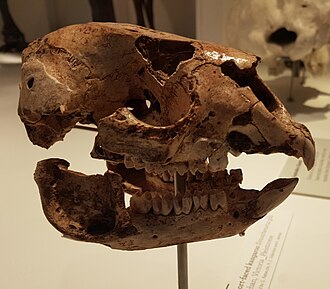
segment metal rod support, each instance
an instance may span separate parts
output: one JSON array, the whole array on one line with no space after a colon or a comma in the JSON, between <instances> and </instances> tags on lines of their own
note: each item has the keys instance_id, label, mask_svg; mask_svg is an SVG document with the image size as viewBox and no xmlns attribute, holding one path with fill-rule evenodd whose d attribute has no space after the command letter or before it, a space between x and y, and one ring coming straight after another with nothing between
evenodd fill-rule
<instances>
[{"instance_id":1,"label":"metal rod support","mask_svg":"<svg viewBox=\"0 0 330 289\"><path fill-rule=\"evenodd\" d=\"M186 243L182 244L178 244L177 247L177 258L178 278L178 289L188 289L188 247ZM176 172L174 176L175 195L184 195L186 190L186 174L182 176ZM75 128L85 130L97 131L97 129L96 128L80 125L76 125Z\"/></svg>"},{"instance_id":2,"label":"metal rod support","mask_svg":"<svg viewBox=\"0 0 330 289\"><path fill-rule=\"evenodd\" d=\"M181 244L177 245L177 254L178 272L178 288L181 289L188 289L188 259L187 244L185 243L186 244Z\"/></svg>"},{"instance_id":3,"label":"metal rod support","mask_svg":"<svg viewBox=\"0 0 330 289\"><path fill-rule=\"evenodd\" d=\"M294 90L295 80L300 77L300 70L302 69L303 65L301 61L302 60L295 60L297 61L292 61L291 66L291 74L290 81L289 94L288 101L290 102L294 101Z\"/></svg>"},{"instance_id":4,"label":"metal rod support","mask_svg":"<svg viewBox=\"0 0 330 289\"><path fill-rule=\"evenodd\" d=\"M188 289L188 251L187 244L181 244L177 245L177 257L178 277L178 289ZM186 175L182 176L180 174L176 173L175 174L174 179L175 191L175 195L182 195L182 197L185 193L186 183Z\"/></svg>"}]
</instances>

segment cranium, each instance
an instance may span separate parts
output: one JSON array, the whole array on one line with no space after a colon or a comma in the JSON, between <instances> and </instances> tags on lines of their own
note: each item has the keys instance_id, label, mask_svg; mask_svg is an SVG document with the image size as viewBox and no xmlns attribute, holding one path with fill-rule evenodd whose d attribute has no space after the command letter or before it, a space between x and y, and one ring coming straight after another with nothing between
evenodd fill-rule
<instances>
[{"instance_id":1,"label":"cranium","mask_svg":"<svg viewBox=\"0 0 330 289\"><path fill-rule=\"evenodd\" d=\"M58 159L50 159L39 162L35 174L45 214L49 221L66 236L79 240L102 243L115 248L128 250L143 249L230 236L240 233L284 200L294 189L298 179L278 179L265 186L262 190L246 190L239 187L242 177L240 169L227 172L227 154L281 152L303 159L309 170L313 165L315 152L313 139L306 127L293 121L279 100L258 77L256 69L259 60L256 56L233 49L127 24L91 23L63 28L33 42L23 53L21 92L18 111L32 142L46 148L64 137L78 122L95 124L98 132L91 156L106 160L109 170L103 175L86 175L69 170L69 162ZM175 173L186 175L187 182L185 195L173 195L173 177ZM124 194L131 194L130 207L125 207Z\"/></svg>"}]
</instances>

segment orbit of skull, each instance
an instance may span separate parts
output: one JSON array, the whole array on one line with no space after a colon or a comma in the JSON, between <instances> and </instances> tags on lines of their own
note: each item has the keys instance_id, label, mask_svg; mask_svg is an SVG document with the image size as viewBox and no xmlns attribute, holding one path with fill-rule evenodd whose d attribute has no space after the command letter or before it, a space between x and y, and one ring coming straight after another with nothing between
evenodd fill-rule
<instances>
[{"instance_id":1,"label":"orbit of skull","mask_svg":"<svg viewBox=\"0 0 330 289\"><path fill-rule=\"evenodd\" d=\"M235 49L127 24L91 23L65 27L31 43L23 54L21 89L18 112L32 143L47 148L63 138L77 123L96 125L98 131L91 157L107 160L108 169L104 175L87 175L69 170L69 163L61 159L49 159L38 162L34 177L38 185L44 212L51 224L66 236L78 240L105 244L113 248L128 250L144 249L231 236L241 233L279 204L291 193L297 182L296 178L278 179L268 184L261 190L241 189L242 174L240 169L227 171L227 154L254 153L268 154L278 152L303 159L308 169L313 166L315 154L314 142L308 129L303 125L293 121L281 102L260 79L255 70L260 58ZM173 182L175 173L186 176L186 194L174 195ZM131 195L129 207L125 205L124 194Z\"/></svg>"}]
</instances>

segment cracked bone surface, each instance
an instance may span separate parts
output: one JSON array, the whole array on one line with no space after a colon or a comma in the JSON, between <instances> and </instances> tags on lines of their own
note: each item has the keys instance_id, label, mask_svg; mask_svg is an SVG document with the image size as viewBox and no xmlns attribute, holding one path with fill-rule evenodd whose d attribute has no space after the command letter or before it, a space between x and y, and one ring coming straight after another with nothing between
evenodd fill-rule
<instances>
[{"instance_id":1,"label":"cracked bone surface","mask_svg":"<svg viewBox=\"0 0 330 289\"><path fill-rule=\"evenodd\" d=\"M293 121L281 102L268 88L257 75L256 69L259 59L254 55L219 45L195 40L127 24L89 23L62 28L30 44L23 54L21 89L18 112L30 139L34 144L47 148L64 137L78 122L96 125L98 131L91 157L107 160L108 170L104 175L87 175L69 170L69 163L60 159L50 159L39 162L35 174L45 214L49 221L66 236L78 240L100 243L119 249L129 250L144 249L231 236L241 233L279 204L291 193L297 182L296 178L275 180L260 190L246 190L239 187L243 177L240 170L227 171L227 154L254 153L268 154L280 152L302 159L309 170L313 165L315 154L314 142L308 129L303 125ZM174 195L173 177L176 172L187 175L186 194ZM130 206L125 207L124 194L131 194Z\"/></svg>"}]
</instances>

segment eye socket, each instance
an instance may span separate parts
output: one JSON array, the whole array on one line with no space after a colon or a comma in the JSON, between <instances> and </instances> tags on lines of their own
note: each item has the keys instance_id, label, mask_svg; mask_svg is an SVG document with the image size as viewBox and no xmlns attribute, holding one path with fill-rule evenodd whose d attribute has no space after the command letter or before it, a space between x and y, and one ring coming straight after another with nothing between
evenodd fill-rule
<instances>
[{"instance_id":1,"label":"eye socket","mask_svg":"<svg viewBox=\"0 0 330 289\"><path fill-rule=\"evenodd\" d=\"M34 79L35 81L34 77L31 77L27 82L27 87L28 89L32 89L33 85L34 85Z\"/></svg>"}]
</instances>

